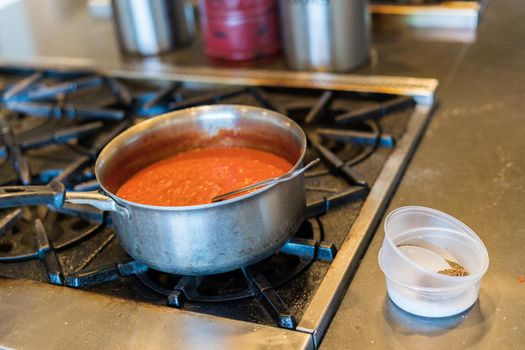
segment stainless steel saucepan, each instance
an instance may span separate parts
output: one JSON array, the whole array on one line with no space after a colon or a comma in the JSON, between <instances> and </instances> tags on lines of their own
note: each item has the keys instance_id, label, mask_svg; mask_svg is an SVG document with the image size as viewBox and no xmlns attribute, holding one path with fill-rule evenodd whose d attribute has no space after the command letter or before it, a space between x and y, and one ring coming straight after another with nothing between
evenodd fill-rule
<instances>
[{"instance_id":1,"label":"stainless steel saucepan","mask_svg":"<svg viewBox=\"0 0 525 350\"><path fill-rule=\"evenodd\" d=\"M260 108L236 105L215 105L187 109L170 113L145 121L130 128L111 141L101 152L95 166L96 176L104 192L66 192L62 183L53 182L46 186L20 186L0 187L0 208L25 205L49 205L60 207L65 203L86 204L110 212L119 240L123 247L134 259L160 271L177 274L200 275L221 273L254 263L272 254L288 241L298 228L304 217L306 203L303 174L299 175L287 181L267 186L250 193L219 202L204 205L171 207L146 205L128 201L117 196L116 191L128 178L139 170L161 159L190 149L211 146L235 146L255 148L271 152L284 158L294 165L290 173L302 167L306 146L306 138L301 128L294 122L283 115Z\"/></svg>"}]
</instances>

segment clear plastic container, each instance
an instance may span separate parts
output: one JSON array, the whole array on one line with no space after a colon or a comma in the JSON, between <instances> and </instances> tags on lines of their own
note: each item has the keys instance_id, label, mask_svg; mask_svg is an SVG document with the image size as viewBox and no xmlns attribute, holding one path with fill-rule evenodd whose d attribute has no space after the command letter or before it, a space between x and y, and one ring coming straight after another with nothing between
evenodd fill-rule
<instances>
[{"instance_id":1,"label":"clear plastic container","mask_svg":"<svg viewBox=\"0 0 525 350\"><path fill-rule=\"evenodd\" d=\"M388 293L393 302L403 309L414 314L427 317L444 317L457 314L469 308L477 299L481 280L489 265L487 250L478 236L463 223L447 214L433 209L422 207L401 207L388 214L384 224L385 236L379 255L379 264L385 274ZM450 266L447 260L461 264L469 274L465 276L451 276L437 272Z\"/></svg>"}]
</instances>

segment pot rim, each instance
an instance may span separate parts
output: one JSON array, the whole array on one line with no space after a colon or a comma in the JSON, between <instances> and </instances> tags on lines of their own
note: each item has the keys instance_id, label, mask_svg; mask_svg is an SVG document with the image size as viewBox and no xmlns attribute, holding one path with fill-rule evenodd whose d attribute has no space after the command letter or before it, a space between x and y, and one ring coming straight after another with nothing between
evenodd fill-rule
<instances>
[{"instance_id":1,"label":"pot rim","mask_svg":"<svg viewBox=\"0 0 525 350\"><path fill-rule=\"evenodd\" d=\"M150 205L129 201L116 195L105 187L100 180L99 175L99 171L100 163L103 153L118 141L134 135L134 132L145 127L158 124L165 120L183 116L193 112L216 110L227 108L257 112L262 112L268 116L279 120L298 130L301 138L301 148L299 156L296 162L293 166L286 174L291 173L299 168L302 164L306 151L307 140L303 129L293 120L283 114L267 109L253 106L234 104L218 104L214 105L207 105L187 108L177 111L166 113L143 121L127 129L115 137L103 148L98 157L95 166L95 176L103 191L117 203L146 209L169 211L177 211L200 210L220 207L246 200L249 198L257 196L264 192L269 190L280 183L270 184L247 194L235 197L218 202L188 206L166 206Z\"/></svg>"}]
</instances>

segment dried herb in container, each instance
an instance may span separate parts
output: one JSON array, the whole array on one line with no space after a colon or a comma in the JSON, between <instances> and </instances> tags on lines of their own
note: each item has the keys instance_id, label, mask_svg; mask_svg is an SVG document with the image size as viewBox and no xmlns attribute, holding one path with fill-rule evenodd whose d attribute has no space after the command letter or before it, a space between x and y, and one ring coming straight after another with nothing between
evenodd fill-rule
<instances>
[{"instance_id":1,"label":"dried herb in container","mask_svg":"<svg viewBox=\"0 0 525 350\"><path fill-rule=\"evenodd\" d=\"M446 259L444 260L449 264L451 268L438 271L438 273L450 276L455 276L462 277L467 276L470 274L469 273L463 266L456 262Z\"/></svg>"}]
</instances>

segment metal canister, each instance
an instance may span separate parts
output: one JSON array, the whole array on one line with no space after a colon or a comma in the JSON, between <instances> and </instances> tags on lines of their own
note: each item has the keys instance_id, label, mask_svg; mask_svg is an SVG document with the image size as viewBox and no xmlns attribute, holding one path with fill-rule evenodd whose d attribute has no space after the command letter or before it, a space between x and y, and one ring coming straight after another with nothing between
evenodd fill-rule
<instances>
[{"instance_id":1,"label":"metal canister","mask_svg":"<svg viewBox=\"0 0 525 350\"><path fill-rule=\"evenodd\" d=\"M369 60L370 52L370 16L368 12L368 0L280 0L281 20L283 35L282 41L287 63L290 68L300 70L339 71L348 71L365 63Z\"/></svg>"},{"instance_id":2,"label":"metal canister","mask_svg":"<svg viewBox=\"0 0 525 350\"><path fill-rule=\"evenodd\" d=\"M144 55L144 56L162 54L177 48L183 47L190 43L195 34L195 27L194 10L190 2L186 0L112 0L113 16L121 48L125 53Z\"/></svg>"}]
</instances>

